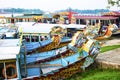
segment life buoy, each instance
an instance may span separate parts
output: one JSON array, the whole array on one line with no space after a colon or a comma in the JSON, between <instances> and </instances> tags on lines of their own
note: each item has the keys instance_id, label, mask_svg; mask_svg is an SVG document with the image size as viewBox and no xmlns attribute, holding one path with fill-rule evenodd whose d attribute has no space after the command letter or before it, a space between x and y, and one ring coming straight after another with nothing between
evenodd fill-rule
<instances>
[{"instance_id":1,"label":"life buoy","mask_svg":"<svg viewBox=\"0 0 120 80\"><path fill-rule=\"evenodd\" d=\"M8 79L12 78L16 78L17 77L16 66L14 64L10 64L6 66L6 73L8 69L8 68L12 68L15 69L15 73L12 75L8 75L6 74ZM5 78L5 69L3 67L2 74Z\"/></svg>"}]
</instances>

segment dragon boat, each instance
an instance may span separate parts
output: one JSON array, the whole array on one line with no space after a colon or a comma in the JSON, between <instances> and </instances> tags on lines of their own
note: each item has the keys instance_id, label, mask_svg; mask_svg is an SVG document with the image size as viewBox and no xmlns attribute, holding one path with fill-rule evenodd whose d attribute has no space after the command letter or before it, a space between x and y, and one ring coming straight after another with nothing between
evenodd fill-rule
<instances>
[{"instance_id":1,"label":"dragon boat","mask_svg":"<svg viewBox=\"0 0 120 80\"><path fill-rule=\"evenodd\" d=\"M68 45L69 42L70 44L71 38L63 36L65 35L65 34L63 30L64 29L59 26L54 26L51 30L49 36L52 36L50 37L46 37L48 38L42 41L36 42L25 43L26 49L29 55L30 54L35 52L35 51L39 52L43 52L50 51L50 50L60 48L64 46Z\"/></svg>"},{"instance_id":2,"label":"dragon boat","mask_svg":"<svg viewBox=\"0 0 120 80\"><path fill-rule=\"evenodd\" d=\"M104 32L101 32L103 33L99 36L95 37L96 40L102 40L110 38L113 33L112 30L113 32L114 28L113 25L109 25Z\"/></svg>"},{"instance_id":3,"label":"dragon boat","mask_svg":"<svg viewBox=\"0 0 120 80\"><path fill-rule=\"evenodd\" d=\"M19 31L21 35L22 33L23 38L28 54L31 54L35 52L35 51L40 52L50 51L50 50L58 48L65 46L69 43L70 43L72 35L77 31L77 27L78 28L80 29L84 27L84 25L68 25L56 24L58 25L52 24L39 24L40 27L47 27L48 29L48 31L46 32L39 30L41 31L37 30L39 31L35 30L38 28L34 28L37 26L39 28L36 24L36 26L33 26L29 25L33 28L30 28L29 32L28 30L27 32L28 29L24 28L27 26L21 28L20 26ZM31 30L31 29L33 30L32 32ZM33 31L35 31L37 32L33 32ZM23 26L25 25L20 25Z\"/></svg>"},{"instance_id":4,"label":"dragon boat","mask_svg":"<svg viewBox=\"0 0 120 80\"><path fill-rule=\"evenodd\" d=\"M98 24L97 25L89 26L84 30L83 31L83 32L85 35L95 39L98 40L102 41L103 40L110 38L115 32L119 31L119 29L116 30L114 25L112 24L107 25L109 26L102 26L101 30L100 27L102 25Z\"/></svg>"},{"instance_id":5,"label":"dragon boat","mask_svg":"<svg viewBox=\"0 0 120 80\"><path fill-rule=\"evenodd\" d=\"M71 43L68 44L67 47L62 48L61 51L58 52L58 54L54 54L54 55L50 52L48 52L48 54L44 52L45 53L40 53L35 55L35 54L27 56L27 60L26 63L27 67L26 70L25 70L27 73L27 78L23 78L24 80L35 79L42 80L47 79L51 80L58 79L63 79L67 78L76 73L82 69L83 69L87 67L93 63L95 58L99 52L100 47L97 41L95 40L93 40L88 37L84 37L84 34L80 33L82 32L77 32L72 39ZM53 55L48 57L49 53L50 53ZM23 66L21 70L25 69ZM20 74L25 74L24 72L24 70L23 73ZM66 75L63 73L67 73ZM54 53L57 51L53 52L55 51L52 52ZM35 72L35 73L32 72L36 71Z\"/></svg>"}]
</instances>

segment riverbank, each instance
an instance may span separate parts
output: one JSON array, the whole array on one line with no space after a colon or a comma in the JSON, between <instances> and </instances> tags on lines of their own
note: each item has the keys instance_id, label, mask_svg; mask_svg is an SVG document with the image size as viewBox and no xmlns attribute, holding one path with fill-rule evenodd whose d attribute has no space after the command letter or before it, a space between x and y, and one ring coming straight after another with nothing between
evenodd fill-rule
<instances>
[{"instance_id":1,"label":"riverbank","mask_svg":"<svg viewBox=\"0 0 120 80\"><path fill-rule=\"evenodd\" d=\"M101 68L107 68L120 69L120 48L116 48L118 49L114 49L112 51L112 48L109 52L109 50L106 52L105 52L98 54L98 55L95 60L97 66ZM120 35L115 35L111 37L111 39L105 42L102 47L112 46L114 48L115 46L113 45L115 45L119 46L120 44Z\"/></svg>"},{"instance_id":2,"label":"riverbank","mask_svg":"<svg viewBox=\"0 0 120 80\"><path fill-rule=\"evenodd\" d=\"M117 49L116 49L102 53L97 56L95 60L95 65L100 68L109 68L116 69L120 69L120 48L119 48Z\"/></svg>"}]
</instances>

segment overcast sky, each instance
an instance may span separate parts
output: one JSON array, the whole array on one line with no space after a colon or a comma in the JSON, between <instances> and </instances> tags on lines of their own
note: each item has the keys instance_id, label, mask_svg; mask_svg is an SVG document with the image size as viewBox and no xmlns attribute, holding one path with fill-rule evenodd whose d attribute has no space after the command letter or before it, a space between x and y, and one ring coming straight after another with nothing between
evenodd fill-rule
<instances>
[{"instance_id":1,"label":"overcast sky","mask_svg":"<svg viewBox=\"0 0 120 80\"><path fill-rule=\"evenodd\" d=\"M108 4L107 5L107 0L0 0L0 8L18 8L33 9L40 9L46 11L52 11L50 12L57 10L66 9L70 7L74 9L83 9L81 10L86 9L106 9L106 7ZM111 7L111 10L120 10L120 6L119 8L117 7Z\"/></svg>"}]
</instances>

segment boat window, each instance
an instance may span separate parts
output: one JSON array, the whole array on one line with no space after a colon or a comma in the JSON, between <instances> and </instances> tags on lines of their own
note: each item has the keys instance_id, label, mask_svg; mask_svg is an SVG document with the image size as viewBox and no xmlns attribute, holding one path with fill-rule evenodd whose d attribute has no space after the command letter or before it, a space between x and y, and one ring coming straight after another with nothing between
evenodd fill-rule
<instances>
[{"instance_id":1,"label":"boat window","mask_svg":"<svg viewBox=\"0 0 120 80\"><path fill-rule=\"evenodd\" d=\"M20 19L19 18L19 22L22 22L24 20Z\"/></svg>"},{"instance_id":2,"label":"boat window","mask_svg":"<svg viewBox=\"0 0 120 80\"><path fill-rule=\"evenodd\" d=\"M23 36L23 39L25 39L25 36Z\"/></svg>"},{"instance_id":3,"label":"boat window","mask_svg":"<svg viewBox=\"0 0 120 80\"><path fill-rule=\"evenodd\" d=\"M40 36L40 41L43 41L44 40L43 36Z\"/></svg>"},{"instance_id":4,"label":"boat window","mask_svg":"<svg viewBox=\"0 0 120 80\"><path fill-rule=\"evenodd\" d=\"M77 30L75 29L77 28L67 28L67 36L71 38Z\"/></svg>"},{"instance_id":5,"label":"boat window","mask_svg":"<svg viewBox=\"0 0 120 80\"><path fill-rule=\"evenodd\" d=\"M40 41L39 40L39 36L36 36L36 42Z\"/></svg>"},{"instance_id":6,"label":"boat window","mask_svg":"<svg viewBox=\"0 0 120 80\"><path fill-rule=\"evenodd\" d=\"M76 22L76 24L79 24L79 19L77 19Z\"/></svg>"},{"instance_id":7,"label":"boat window","mask_svg":"<svg viewBox=\"0 0 120 80\"><path fill-rule=\"evenodd\" d=\"M0 80L1 80L5 79L2 74L2 70L4 69L4 64L2 63L0 63Z\"/></svg>"},{"instance_id":8,"label":"boat window","mask_svg":"<svg viewBox=\"0 0 120 80\"><path fill-rule=\"evenodd\" d=\"M25 36L27 37L25 38L26 42L30 42L30 37L29 36Z\"/></svg>"},{"instance_id":9,"label":"boat window","mask_svg":"<svg viewBox=\"0 0 120 80\"><path fill-rule=\"evenodd\" d=\"M80 19L80 24L86 25L86 21L84 19Z\"/></svg>"},{"instance_id":10,"label":"boat window","mask_svg":"<svg viewBox=\"0 0 120 80\"><path fill-rule=\"evenodd\" d=\"M45 41L46 40L49 38L47 36L43 36L45 37Z\"/></svg>"},{"instance_id":11,"label":"boat window","mask_svg":"<svg viewBox=\"0 0 120 80\"><path fill-rule=\"evenodd\" d=\"M33 43L34 42L38 42L39 41L39 37L37 36L33 36L31 38Z\"/></svg>"}]
</instances>

